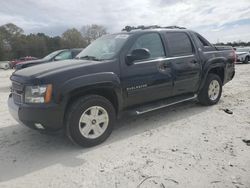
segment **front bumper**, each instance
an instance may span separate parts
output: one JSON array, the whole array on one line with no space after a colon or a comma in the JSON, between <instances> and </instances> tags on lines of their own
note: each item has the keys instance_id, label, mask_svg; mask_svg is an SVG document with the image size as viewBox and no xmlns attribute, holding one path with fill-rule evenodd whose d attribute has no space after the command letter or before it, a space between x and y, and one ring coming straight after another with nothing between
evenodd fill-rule
<instances>
[{"instance_id":1,"label":"front bumper","mask_svg":"<svg viewBox=\"0 0 250 188\"><path fill-rule=\"evenodd\" d=\"M63 112L57 104L34 104L30 105L26 104L21 104L19 105L15 104L11 94L10 95L8 101L8 105L10 114L14 117L13 118L21 124L25 125L33 129L44 131L55 131L60 130L63 126Z\"/></svg>"}]
</instances>

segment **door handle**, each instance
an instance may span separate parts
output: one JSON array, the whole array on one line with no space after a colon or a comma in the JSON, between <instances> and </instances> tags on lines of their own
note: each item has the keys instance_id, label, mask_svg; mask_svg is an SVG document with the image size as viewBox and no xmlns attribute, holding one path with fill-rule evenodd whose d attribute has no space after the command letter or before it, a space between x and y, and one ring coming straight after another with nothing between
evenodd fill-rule
<instances>
[{"instance_id":1,"label":"door handle","mask_svg":"<svg viewBox=\"0 0 250 188\"><path fill-rule=\"evenodd\" d=\"M171 67L170 63L162 63L159 67L159 68L161 71L165 71L167 69Z\"/></svg>"},{"instance_id":2,"label":"door handle","mask_svg":"<svg viewBox=\"0 0 250 188\"><path fill-rule=\"evenodd\" d=\"M196 64L199 62L197 60L193 60L192 62L191 60L191 63Z\"/></svg>"}]
</instances>

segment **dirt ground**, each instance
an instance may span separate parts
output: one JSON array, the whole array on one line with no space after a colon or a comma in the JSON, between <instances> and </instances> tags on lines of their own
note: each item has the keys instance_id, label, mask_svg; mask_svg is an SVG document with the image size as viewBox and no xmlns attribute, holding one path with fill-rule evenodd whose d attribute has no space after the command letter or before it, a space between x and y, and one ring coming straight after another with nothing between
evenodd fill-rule
<instances>
[{"instance_id":1,"label":"dirt ground","mask_svg":"<svg viewBox=\"0 0 250 188\"><path fill-rule=\"evenodd\" d=\"M238 187L250 188L250 147L243 140L250 140L250 64L237 64L236 69L236 77L223 88L223 95L218 105L207 107L202 106L193 102L189 102L136 117L131 117L120 121L109 139L104 143L96 147L84 149L74 145L61 135L44 135L20 125L10 116L7 106L7 100L10 82L8 78L12 72L0 70L0 187L20 187L24 188L31 187L41 188L48 187L80 187L84 188L91 187L114 188L118 187L127 188L156 188L195 187L199 188L212 187ZM225 113L223 109L230 109L234 114Z\"/></svg>"}]
</instances>

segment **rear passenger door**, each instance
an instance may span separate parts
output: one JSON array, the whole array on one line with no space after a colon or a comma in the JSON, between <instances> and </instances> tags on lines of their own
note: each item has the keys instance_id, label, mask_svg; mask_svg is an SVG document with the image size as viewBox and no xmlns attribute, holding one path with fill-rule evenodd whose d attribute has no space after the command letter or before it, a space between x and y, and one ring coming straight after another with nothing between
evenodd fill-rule
<instances>
[{"instance_id":1,"label":"rear passenger door","mask_svg":"<svg viewBox=\"0 0 250 188\"><path fill-rule=\"evenodd\" d=\"M198 89L201 71L201 62L199 58L200 57L195 54L195 48L188 33L184 32L166 32L165 34L167 45L167 50L169 53L170 58L168 58L171 65L172 71L173 80L174 82L173 95L177 95L191 93L195 93Z\"/></svg>"}]
</instances>

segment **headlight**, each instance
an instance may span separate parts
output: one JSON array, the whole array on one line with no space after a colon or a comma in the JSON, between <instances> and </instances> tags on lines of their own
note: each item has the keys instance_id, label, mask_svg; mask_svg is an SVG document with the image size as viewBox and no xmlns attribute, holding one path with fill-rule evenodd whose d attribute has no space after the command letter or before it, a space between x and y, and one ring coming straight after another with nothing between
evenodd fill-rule
<instances>
[{"instance_id":1,"label":"headlight","mask_svg":"<svg viewBox=\"0 0 250 188\"><path fill-rule=\"evenodd\" d=\"M34 86L26 86L25 89L25 103L49 103L51 101L52 91L52 85L50 84L46 85Z\"/></svg>"}]
</instances>

